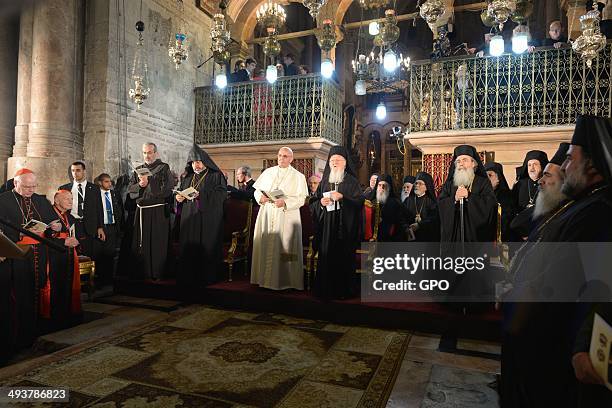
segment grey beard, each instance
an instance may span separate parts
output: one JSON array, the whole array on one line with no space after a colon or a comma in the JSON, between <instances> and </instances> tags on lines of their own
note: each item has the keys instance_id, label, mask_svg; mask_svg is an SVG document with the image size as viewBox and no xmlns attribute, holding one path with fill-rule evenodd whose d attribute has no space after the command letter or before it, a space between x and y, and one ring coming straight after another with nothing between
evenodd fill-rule
<instances>
[{"instance_id":1,"label":"grey beard","mask_svg":"<svg viewBox=\"0 0 612 408\"><path fill-rule=\"evenodd\" d=\"M456 187L462 186L467 187L471 184L475 176L474 169L455 169L453 177L453 182Z\"/></svg>"},{"instance_id":2,"label":"grey beard","mask_svg":"<svg viewBox=\"0 0 612 408\"><path fill-rule=\"evenodd\" d=\"M409 195L409 193L408 193L403 190L402 189L401 196L401 202L403 203L405 200Z\"/></svg>"},{"instance_id":3,"label":"grey beard","mask_svg":"<svg viewBox=\"0 0 612 408\"><path fill-rule=\"evenodd\" d=\"M346 172L342 169L338 169L332 168L329 175L328 182L331 184L338 184L342 182L344 178Z\"/></svg>"},{"instance_id":4,"label":"grey beard","mask_svg":"<svg viewBox=\"0 0 612 408\"><path fill-rule=\"evenodd\" d=\"M385 204L389 196L389 191L385 191L381 192L377 191L376 194L376 200L381 204Z\"/></svg>"},{"instance_id":5,"label":"grey beard","mask_svg":"<svg viewBox=\"0 0 612 408\"><path fill-rule=\"evenodd\" d=\"M558 208L561 202L567 198L565 194L557 186L548 190L544 190L540 188L539 192L537 196L533 214L532 219L535 219L541 216L549 213Z\"/></svg>"},{"instance_id":6,"label":"grey beard","mask_svg":"<svg viewBox=\"0 0 612 408\"><path fill-rule=\"evenodd\" d=\"M568 197L574 198L584 191L587 188L588 182L586 175L586 162L583 162L580 168L573 172L569 174L566 171L564 181L560 191Z\"/></svg>"}]
</instances>

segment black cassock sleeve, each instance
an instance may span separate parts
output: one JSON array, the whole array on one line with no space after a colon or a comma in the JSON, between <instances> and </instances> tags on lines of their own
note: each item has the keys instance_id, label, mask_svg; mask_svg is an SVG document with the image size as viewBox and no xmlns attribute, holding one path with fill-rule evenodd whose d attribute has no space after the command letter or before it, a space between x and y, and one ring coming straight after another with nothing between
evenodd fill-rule
<instances>
[{"instance_id":1,"label":"black cassock sleeve","mask_svg":"<svg viewBox=\"0 0 612 408\"><path fill-rule=\"evenodd\" d=\"M422 236L430 242L436 242L440 240L440 221L438 208L437 203L427 197L427 201L424 208L426 215L424 216L419 224L419 228L416 234Z\"/></svg>"},{"instance_id":2,"label":"black cassock sleeve","mask_svg":"<svg viewBox=\"0 0 612 408\"><path fill-rule=\"evenodd\" d=\"M202 211L206 211L212 217L223 217L223 204L227 196L227 182L224 176L218 172L213 172L208 176L211 180L206 180L203 187L200 190L199 205L200 203L199 209ZM214 214L211 213L212 210Z\"/></svg>"}]
</instances>

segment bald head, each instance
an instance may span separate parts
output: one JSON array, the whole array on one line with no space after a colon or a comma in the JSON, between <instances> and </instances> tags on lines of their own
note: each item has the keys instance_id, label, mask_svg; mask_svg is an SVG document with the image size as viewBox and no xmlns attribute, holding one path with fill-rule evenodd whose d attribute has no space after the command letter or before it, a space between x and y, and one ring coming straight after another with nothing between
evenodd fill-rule
<instances>
[{"instance_id":1,"label":"bald head","mask_svg":"<svg viewBox=\"0 0 612 408\"><path fill-rule=\"evenodd\" d=\"M35 173L28 173L20 175L14 177L15 191L19 194L24 197L31 197L35 191L37 186L37 179Z\"/></svg>"},{"instance_id":2,"label":"bald head","mask_svg":"<svg viewBox=\"0 0 612 408\"><path fill-rule=\"evenodd\" d=\"M61 190L56 192L54 198L54 203L57 208L62 212L66 212L72 208L72 203L73 199L71 191Z\"/></svg>"},{"instance_id":3,"label":"bald head","mask_svg":"<svg viewBox=\"0 0 612 408\"><path fill-rule=\"evenodd\" d=\"M293 160L293 151L288 147L283 147L279 149L277 158L279 167L284 168L285 168L289 166Z\"/></svg>"}]
</instances>

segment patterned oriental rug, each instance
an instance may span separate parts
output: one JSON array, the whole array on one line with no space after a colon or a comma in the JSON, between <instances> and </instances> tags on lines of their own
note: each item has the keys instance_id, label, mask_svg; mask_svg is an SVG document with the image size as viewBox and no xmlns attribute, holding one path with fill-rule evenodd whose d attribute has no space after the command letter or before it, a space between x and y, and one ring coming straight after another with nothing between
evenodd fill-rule
<instances>
[{"instance_id":1,"label":"patterned oriental rug","mask_svg":"<svg viewBox=\"0 0 612 408\"><path fill-rule=\"evenodd\" d=\"M193 306L173 313L168 320L148 326L27 373L10 383L14 385L69 387L72 407L120 408L223 407L317 407L384 407L387 401L406 350L410 335L403 332L344 326L268 313L262 314L218 310L202 306Z\"/></svg>"}]
</instances>

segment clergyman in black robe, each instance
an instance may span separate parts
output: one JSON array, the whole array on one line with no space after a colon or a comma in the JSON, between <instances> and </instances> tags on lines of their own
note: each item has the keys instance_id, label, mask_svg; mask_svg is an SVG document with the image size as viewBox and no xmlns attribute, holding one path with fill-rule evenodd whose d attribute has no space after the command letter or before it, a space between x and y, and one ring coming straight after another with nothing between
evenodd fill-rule
<instances>
[{"instance_id":1,"label":"clergyman in black robe","mask_svg":"<svg viewBox=\"0 0 612 408\"><path fill-rule=\"evenodd\" d=\"M579 391L571 363L573 358L580 359L587 352L586 343L582 337L582 345L575 348L574 342L581 322L589 323L586 316L591 305L577 302L590 291L585 272L597 275L596 271L585 268L600 268L600 274L610 266L584 259L584 253L577 250L576 243L612 242L612 161L612 119L579 115L566 159L561 167L565 177L561 190L570 199L551 214L530 237L530 241L546 242L548 246L534 256L525 255L519 264L511 294L528 292L537 295L543 293L550 302L515 303L512 318L504 323L504 348L502 352L502 371L506 362L507 382L502 382L502 406L517 407L529 406L582 407L609 406L600 386L582 385ZM552 303L557 298L565 302ZM577 397L584 400L576 403Z\"/></svg>"},{"instance_id":2,"label":"clergyman in black robe","mask_svg":"<svg viewBox=\"0 0 612 408\"><path fill-rule=\"evenodd\" d=\"M490 162L485 165L485 169L486 171L492 186L498 203L501 207L501 241L505 242L514 241L510 227L511 223L516 214L515 202L503 171L503 167L500 163Z\"/></svg>"},{"instance_id":3,"label":"clergyman in black robe","mask_svg":"<svg viewBox=\"0 0 612 408\"><path fill-rule=\"evenodd\" d=\"M77 323L82 318L80 278L78 258L76 248L80 243L72 234L76 232L76 221L70 212L72 205L72 193L67 190L60 190L55 194L53 207L57 217L61 223L61 230L53 233L50 239L67 249L62 252L51 249L49 251L49 279L48 284L50 291L49 305L45 305L44 309L48 314L44 317L49 319L50 329L63 329Z\"/></svg>"},{"instance_id":4,"label":"clergyman in black robe","mask_svg":"<svg viewBox=\"0 0 612 408\"><path fill-rule=\"evenodd\" d=\"M440 242L440 222L437 201L433 179L431 175L425 172L419 172L416 176L412 193L407 197L405 202L408 212L408 217L407 221L415 236L415 241L420 242Z\"/></svg>"},{"instance_id":5,"label":"clergyman in black robe","mask_svg":"<svg viewBox=\"0 0 612 408\"><path fill-rule=\"evenodd\" d=\"M414 187L415 179L417 179L413 176L407 175L409 176L405 176L403 180L403 184L400 196L400 200L406 207L407 205L409 196L412 196L414 193Z\"/></svg>"},{"instance_id":6,"label":"clergyman in black robe","mask_svg":"<svg viewBox=\"0 0 612 408\"><path fill-rule=\"evenodd\" d=\"M11 241L32 246L29 255L24 259L6 259L0 262L0 323L2 331L0 335L0 344L5 360L14 351L31 345L36 337L39 312L40 289L45 287L48 256L48 249L37 241L23 236L15 230L2 226L2 231ZM0 195L0 217L12 225L21 227L33 219L48 224L57 219L50 203L44 196L34 193L37 183L35 174L27 169L21 169L15 174L15 188Z\"/></svg>"},{"instance_id":7,"label":"clergyman in black robe","mask_svg":"<svg viewBox=\"0 0 612 408\"><path fill-rule=\"evenodd\" d=\"M177 211L180 211L180 267L177 273L177 282L184 290L191 289L195 290L218 280L223 266L223 205L227 195L227 188L226 179L218 167L205 151L195 144L189 153L186 169L186 175L181 181L180 192L192 187L197 191L192 198L186 198L177 193L175 197L177 202Z\"/></svg>"},{"instance_id":8,"label":"clergyman in black robe","mask_svg":"<svg viewBox=\"0 0 612 408\"><path fill-rule=\"evenodd\" d=\"M355 251L360 245L361 214L364 200L354 167L346 148L339 146L334 146L330 150L326 166L316 194L318 200L310 204L316 229L315 249L318 253L318 267L316 271L313 288L315 295L322 298L345 298L350 296L353 282L357 280ZM327 211L327 205L334 205L334 211Z\"/></svg>"},{"instance_id":9,"label":"clergyman in black robe","mask_svg":"<svg viewBox=\"0 0 612 408\"><path fill-rule=\"evenodd\" d=\"M547 220L550 213L560 207L568 198L561 191L561 185L563 182L561 170L561 166L565 160L569 144L564 142L560 144L558 149L554 156L545 167L539 182L539 187L535 205L527 208L516 215L510 225L512 235L518 241L527 237L527 241L531 242L530 236L541 224Z\"/></svg>"},{"instance_id":10,"label":"clergyman in black robe","mask_svg":"<svg viewBox=\"0 0 612 408\"><path fill-rule=\"evenodd\" d=\"M170 231L170 205L174 183L169 165L159 159L156 145L152 143L144 143L143 148L144 164L137 167L134 172L128 189L128 193L132 199L136 201L137 208L135 217L132 244L133 258L131 271L135 279L150 279L157 280L163 277L167 261ZM152 175L138 175L137 170L147 168Z\"/></svg>"},{"instance_id":11,"label":"clergyman in black robe","mask_svg":"<svg viewBox=\"0 0 612 408\"><path fill-rule=\"evenodd\" d=\"M464 242L493 242L495 238L496 226L497 200L480 158L474 147L466 145L461 145L455 148L453 158L448 177L441 190L438 201L441 225L441 241L446 242L461 242L460 202L463 198Z\"/></svg>"},{"instance_id":12,"label":"clergyman in black robe","mask_svg":"<svg viewBox=\"0 0 612 408\"><path fill-rule=\"evenodd\" d=\"M542 176L542 172L548 162L548 158L545 152L537 150L532 150L527 153L523 163L517 175L518 179L512 189L515 205L519 213L529 207L535 205L535 201L538 193L538 179Z\"/></svg>"},{"instance_id":13,"label":"clergyman in black robe","mask_svg":"<svg viewBox=\"0 0 612 408\"><path fill-rule=\"evenodd\" d=\"M378 177L374 191L374 201L380 205L380 222L378 228L377 242L403 242L407 240L409 227L408 218L408 212L406 208L395 194L393 186L393 180L391 176L383 174Z\"/></svg>"}]
</instances>

